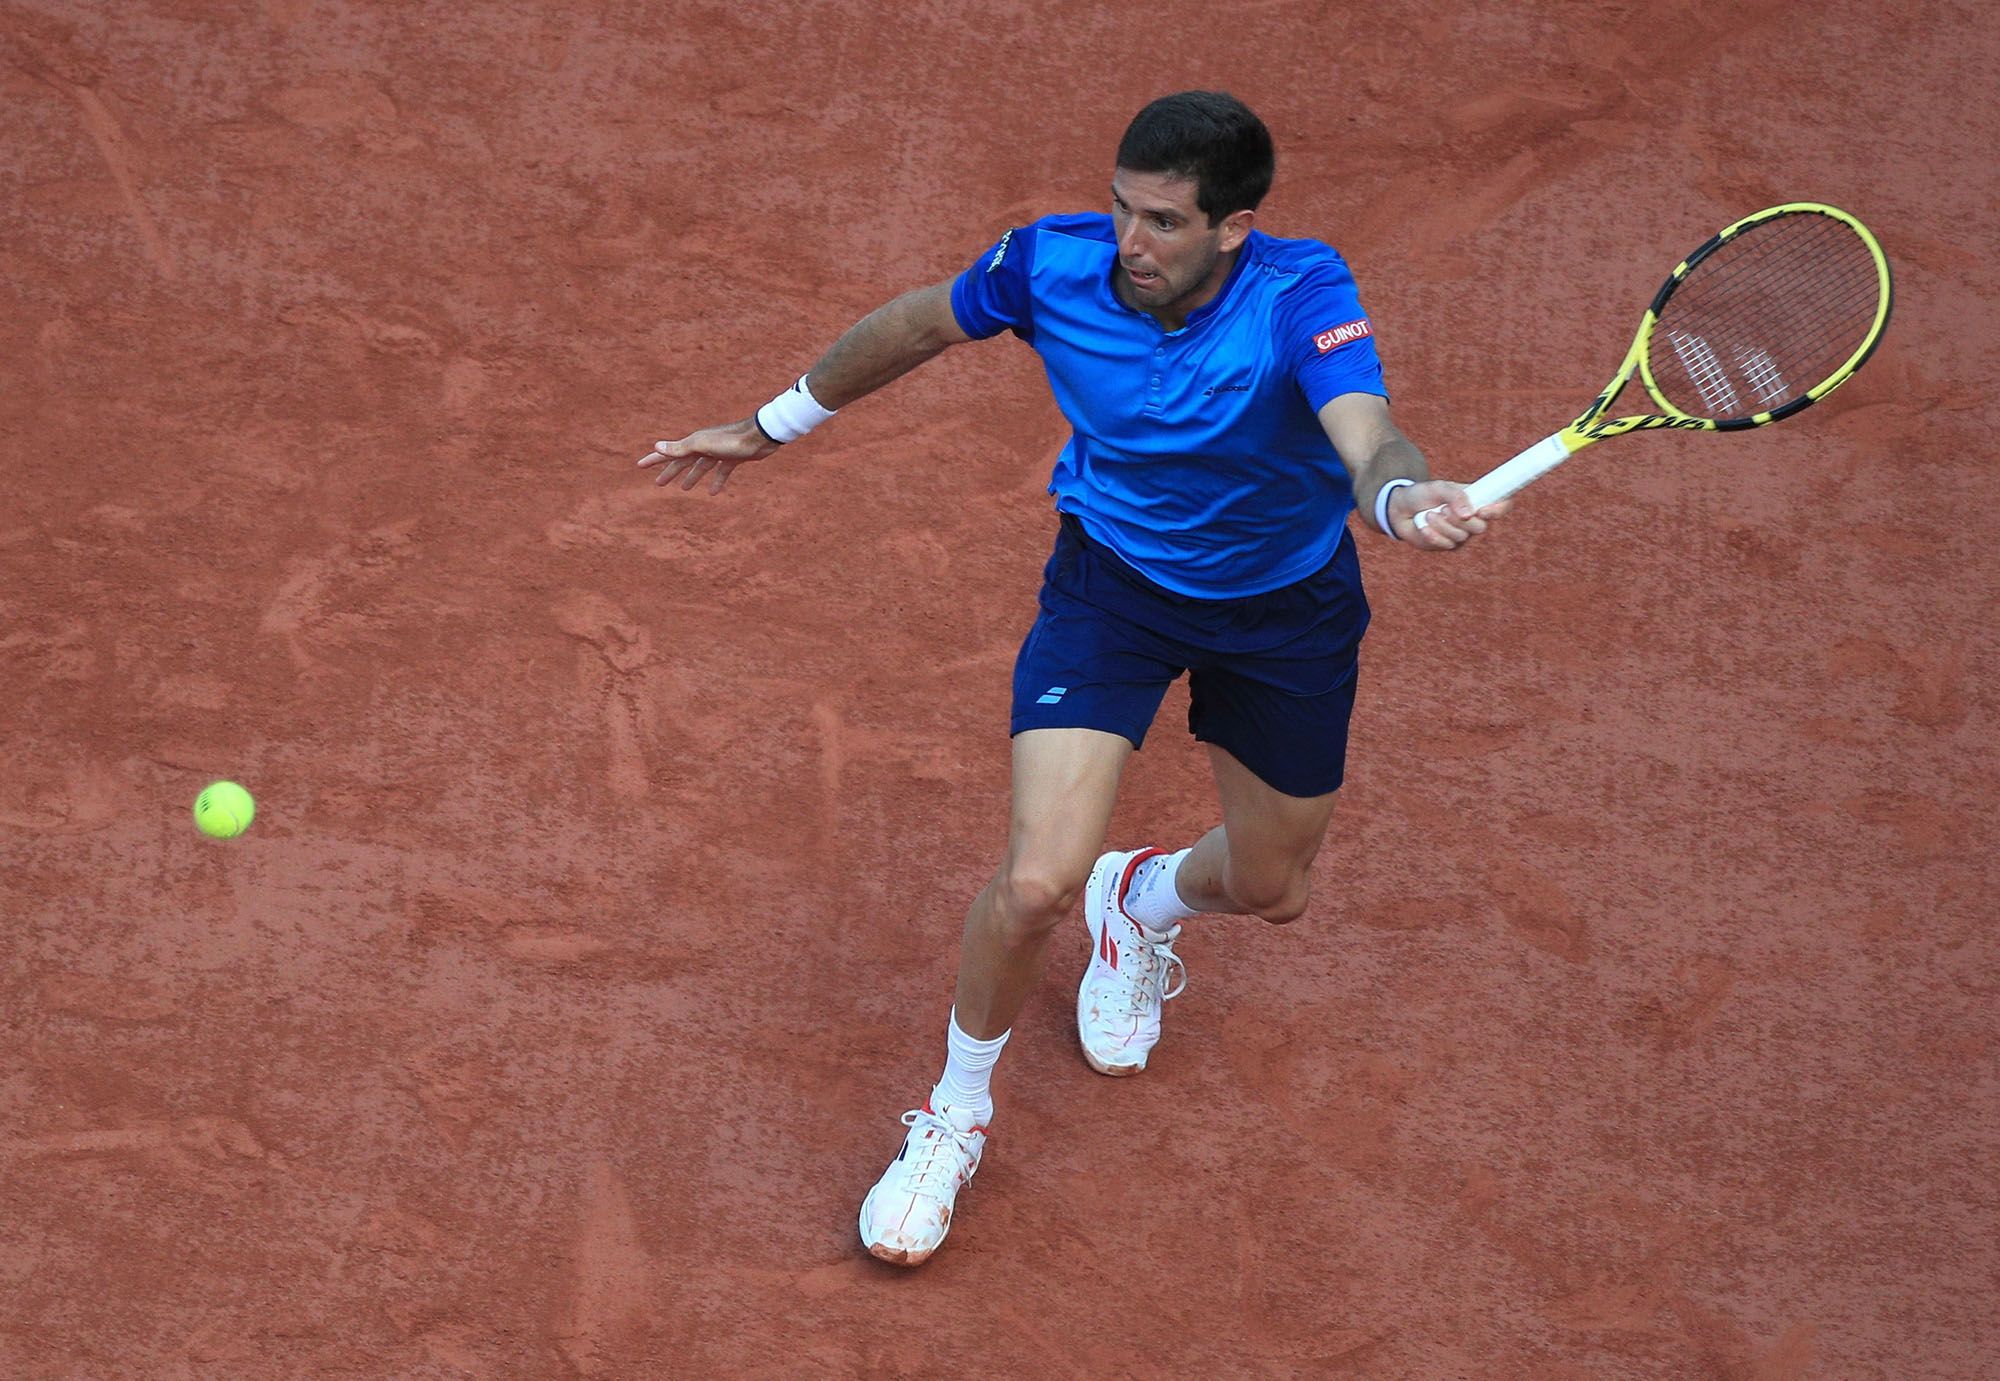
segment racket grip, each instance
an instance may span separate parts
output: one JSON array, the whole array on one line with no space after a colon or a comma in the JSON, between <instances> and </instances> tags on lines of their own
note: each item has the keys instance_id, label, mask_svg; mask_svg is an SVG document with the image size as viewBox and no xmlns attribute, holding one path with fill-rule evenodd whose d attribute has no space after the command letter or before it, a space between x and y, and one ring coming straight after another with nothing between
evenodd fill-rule
<instances>
[{"instance_id":1,"label":"racket grip","mask_svg":"<svg viewBox=\"0 0 2000 1381\"><path fill-rule=\"evenodd\" d=\"M1572 452L1560 432L1546 437L1466 486L1466 495L1476 509L1506 499L1568 459ZM1413 522L1420 531L1427 527L1431 516L1443 508L1439 506L1418 514Z\"/></svg>"}]
</instances>

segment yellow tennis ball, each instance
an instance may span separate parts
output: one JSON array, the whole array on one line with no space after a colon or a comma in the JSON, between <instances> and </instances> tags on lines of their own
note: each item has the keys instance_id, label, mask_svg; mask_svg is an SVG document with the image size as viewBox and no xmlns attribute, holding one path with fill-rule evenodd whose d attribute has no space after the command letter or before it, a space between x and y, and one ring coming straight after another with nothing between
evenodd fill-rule
<instances>
[{"instance_id":1,"label":"yellow tennis ball","mask_svg":"<svg viewBox=\"0 0 2000 1381\"><path fill-rule=\"evenodd\" d=\"M202 833L215 838L232 838L244 832L252 822L255 811L253 798L245 788L232 781L218 781L205 788L194 801L193 816L197 827Z\"/></svg>"}]
</instances>

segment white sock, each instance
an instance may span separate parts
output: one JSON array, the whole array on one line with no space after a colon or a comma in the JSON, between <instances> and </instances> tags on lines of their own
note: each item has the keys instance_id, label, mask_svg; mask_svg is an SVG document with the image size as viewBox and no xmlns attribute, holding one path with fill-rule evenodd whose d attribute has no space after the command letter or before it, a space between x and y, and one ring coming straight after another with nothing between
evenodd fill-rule
<instances>
[{"instance_id":1,"label":"white sock","mask_svg":"<svg viewBox=\"0 0 2000 1381\"><path fill-rule=\"evenodd\" d=\"M948 1027L948 1058L944 1073L933 1091L933 1107L950 1106L973 1115L975 1122L983 1124L992 1117L993 1107L990 1086L992 1070L1012 1031L989 1040L979 1040L969 1036L958 1026L954 1007Z\"/></svg>"},{"instance_id":2,"label":"white sock","mask_svg":"<svg viewBox=\"0 0 2000 1381\"><path fill-rule=\"evenodd\" d=\"M1191 848L1185 848L1173 854L1153 857L1140 864L1124 899L1124 910L1157 938L1179 923L1200 913L1183 903L1175 885L1175 878L1183 862L1191 852Z\"/></svg>"}]
</instances>

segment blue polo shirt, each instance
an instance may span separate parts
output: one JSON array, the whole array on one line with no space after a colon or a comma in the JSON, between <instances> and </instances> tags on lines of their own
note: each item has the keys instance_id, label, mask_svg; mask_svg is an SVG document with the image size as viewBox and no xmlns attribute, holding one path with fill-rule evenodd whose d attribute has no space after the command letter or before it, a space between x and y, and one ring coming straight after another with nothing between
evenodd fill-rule
<instances>
[{"instance_id":1,"label":"blue polo shirt","mask_svg":"<svg viewBox=\"0 0 2000 1381\"><path fill-rule=\"evenodd\" d=\"M975 339L1011 330L1040 353L1057 405L1073 427L1049 485L1061 511L1075 515L1088 533L1161 587L1198 598L1233 598L1263 593L1299 581L1324 567L1338 548L1353 501L1348 473L1315 415L1326 401L1351 391L1387 396L1371 329L1346 263L1324 243L1250 233L1222 290L1174 332L1118 299L1112 284L1118 254L1110 215L1055 215L1009 231L955 281L951 301L959 325Z\"/></svg>"}]
</instances>

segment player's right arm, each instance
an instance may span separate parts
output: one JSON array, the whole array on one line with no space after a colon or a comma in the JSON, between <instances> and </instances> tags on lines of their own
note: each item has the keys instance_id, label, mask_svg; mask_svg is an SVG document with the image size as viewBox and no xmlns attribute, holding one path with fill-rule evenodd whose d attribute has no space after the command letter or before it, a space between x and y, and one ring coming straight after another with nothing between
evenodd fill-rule
<instances>
[{"instance_id":1,"label":"player's right arm","mask_svg":"<svg viewBox=\"0 0 2000 1381\"><path fill-rule=\"evenodd\" d=\"M953 279L899 296L862 319L841 336L805 377L812 396L825 410L834 411L873 392L952 346L971 339L958 322L952 306ZM655 483L664 486L678 479L686 491L712 472L710 494L720 493L736 466L771 455L780 446L762 431L754 415L738 421L698 430L680 439L659 441L638 463L641 468L660 467Z\"/></svg>"}]
</instances>

